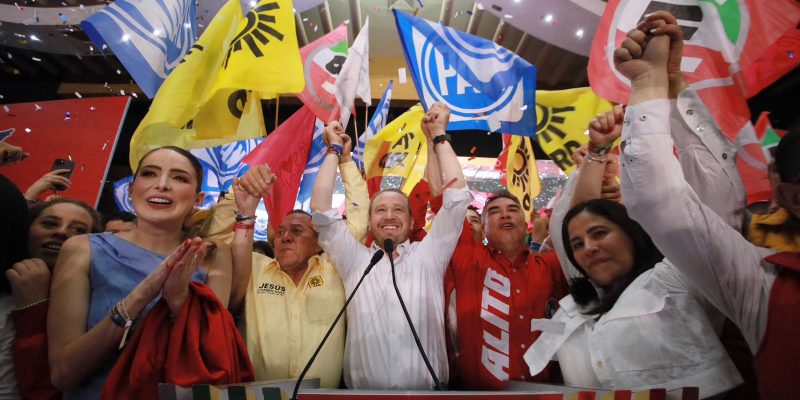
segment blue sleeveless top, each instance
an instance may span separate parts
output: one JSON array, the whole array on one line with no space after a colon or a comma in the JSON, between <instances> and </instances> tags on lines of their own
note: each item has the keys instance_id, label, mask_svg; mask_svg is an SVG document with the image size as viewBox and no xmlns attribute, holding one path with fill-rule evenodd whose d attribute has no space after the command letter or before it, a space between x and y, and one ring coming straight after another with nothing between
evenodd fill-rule
<instances>
[{"instance_id":1,"label":"blue sleeveless top","mask_svg":"<svg viewBox=\"0 0 800 400\"><path fill-rule=\"evenodd\" d=\"M91 250L90 271L91 288L89 309L86 330L90 330L104 318L108 318L109 313L116 303L126 296L152 271L166 258L161 255L150 251L108 232L88 235ZM64 394L63 399L98 399L107 377L120 354L116 351L101 368L79 385L76 390ZM192 276L192 281L206 282L206 273L198 269ZM139 317L141 321L160 297L150 302ZM135 323L133 329L137 328Z\"/></svg>"}]
</instances>

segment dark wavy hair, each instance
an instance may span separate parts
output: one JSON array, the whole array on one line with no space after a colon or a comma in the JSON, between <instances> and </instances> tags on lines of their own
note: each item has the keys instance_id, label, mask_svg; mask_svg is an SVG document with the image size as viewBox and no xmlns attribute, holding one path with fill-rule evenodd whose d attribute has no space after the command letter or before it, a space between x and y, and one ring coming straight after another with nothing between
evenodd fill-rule
<instances>
[{"instance_id":1,"label":"dark wavy hair","mask_svg":"<svg viewBox=\"0 0 800 400\"><path fill-rule=\"evenodd\" d=\"M600 199L594 199L576 205L566 214L562 226L562 238L567 257L584 277L571 280L569 291L576 303L585 308L595 304L584 313L591 315L600 315L609 311L626 288L642 273L652 268L664 258L644 229L640 224L630 218L624 206L612 201ZM621 228L631 241L633 245L633 270L623 281L615 285L600 298L583 268L576 260L570 244L568 227L572 219L582 212L587 212L606 219Z\"/></svg>"},{"instance_id":2,"label":"dark wavy hair","mask_svg":"<svg viewBox=\"0 0 800 400\"><path fill-rule=\"evenodd\" d=\"M0 229L3 233L5 239L0 240L0 293L11 293L10 283L5 274L6 270L10 269L14 263L21 261L27 257L28 231L28 205L23 195L12 181L0 174Z\"/></svg>"},{"instance_id":3,"label":"dark wavy hair","mask_svg":"<svg viewBox=\"0 0 800 400\"><path fill-rule=\"evenodd\" d=\"M171 150L185 157L189 161L193 168L197 178L196 191L198 193L202 191L203 177L204 179L203 169L202 165L196 157L188 151L182 148L175 146L162 146L149 151L139 160L139 164L133 175L134 181L138 175L139 168L141 164L149 155L158 150L167 149Z\"/></svg>"}]
</instances>

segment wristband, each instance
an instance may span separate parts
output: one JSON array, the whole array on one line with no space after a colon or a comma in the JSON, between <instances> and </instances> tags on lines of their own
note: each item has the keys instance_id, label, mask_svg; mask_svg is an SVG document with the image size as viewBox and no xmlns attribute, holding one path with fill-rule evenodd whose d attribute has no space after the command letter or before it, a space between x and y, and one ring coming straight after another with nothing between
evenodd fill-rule
<instances>
[{"instance_id":1,"label":"wristband","mask_svg":"<svg viewBox=\"0 0 800 400\"><path fill-rule=\"evenodd\" d=\"M444 135L440 135L433 138L432 141L434 145L447 141L447 142L451 142L452 138L451 135L447 134L442 134Z\"/></svg>"},{"instance_id":2,"label":"wristband","mask_svg":"<svg viewBox=\"0 0 800 400\"><path fill-rule=\"evenodd\" d=\"M325 153L326 155L329 154L335 154L340 160L343 155L344 150L342 146L337 144L331 144L327 149Z\"/></svg>"},{"instance_id":3,"label":"wristband","mask_svg":"<svg viewBox=\"0 0 800 400\"><path fill-rule=\"evenodd\" d=\"M611 149L613 145L613 143L604 145L602 146L597 146L591 143L589 143L588 147L588 151L589 153L593 153L599 156L601 156L607 154Z\"/></svg>"},{"instance_id":4,"label":"wristband","mask_svg":"<svg viewBox=\"0 0 800 400\"><path fill-rule=\"evenodd\" d=\"M253 221L257 220L256 219L256 215L248 216L247 216L240 214L237 211L236 215L236 219L235 217L236 222Z\"/></svg>"},{"instance_id":5,"label":"wristband","mask_svg":"<svg viewBox=\"0 0 800 400\"><path fill-rule=\"evenodd\" d=\"M612 160L608 159L610 158L598 158L603 156L601 155L595 154L587 152L586 156L585 157L587 161L587 164L593 162L597 162L603 164L605 164Z\"/></svg>"},{"instance_id":6,"label":"wristband","mask_svg":"<svg viewBox=\"0 0 800 400\"><path fill-rule=\"evenodd\" d=\"M239 230L253 230L255 224L253 223L247 223L239 222L234 225L234 231Z\"/></svg>"}]
</instances>

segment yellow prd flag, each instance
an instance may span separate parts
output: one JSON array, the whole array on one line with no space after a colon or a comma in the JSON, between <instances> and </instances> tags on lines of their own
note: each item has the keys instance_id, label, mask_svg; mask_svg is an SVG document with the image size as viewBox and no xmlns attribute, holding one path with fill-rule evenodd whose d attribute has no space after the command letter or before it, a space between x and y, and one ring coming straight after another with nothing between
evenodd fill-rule
<instances>
[{"instance_id":1,"label":"yellow prd flag","mask_svg":"<svg viewBox=\"0 0 800 400\"><path fill-rule=\"evenodd\" d=\"M425 165L427 161L427 142L419 124L426 113L419 103L387 125L366 143L364 153L367 179L378 176L397 176L404 177L405 181L402 189L404 193L409 194L411 190L424 176Z\"/></svg>"},{"instance_id":2,"label":"yellow prd flag","mask_svg":"<svg viewBox=\"0 0 800 400\"><path fill-rule=\"evenodd\" d=\"M198 139L212 139L232 134L239 121L245 101L245 89L260 92L260 98L270 99L281 93L300 93L305 85L302 62L299 51L292 2L288 0L261 0L238 24L235 35L226 44L226 49L212 88L208 95L207 102L194 121Z\"/></svg>"},{"instance_id":3,"label":"yellow prd flag","mask_svg":"<svg viewBox=\"0 0 800 400\"><path fill-rule=\"evenodd\" d=\"M202 36L184 60L167 78L155 98L150 110L131 139L130 164L135 169L141 156L151 149L165 145L173 145L185 148L209 147L265 135L259 98L273 98L277 93L302 91L304 84L302 66L298 48L291 0L262 0L243 19L239 0L230 0L217 14Z\"/></svg>"},{"instance_id":4,"label":"yellow prd flag","mask_svg":"<svg viewBox=\"0 0 800 400\"><path fill-rule=\"evenodd\" d=\"M536 138L543 151L563 170L568 174L575 168L572 158L572 153L579 147L588 142L588 137L585 133L589 122L598 114L612 110L612 103L596 96L589 87L555 91L536 90L537 118L537 127Z\"/></svg>"},{"instance_id":5,"label":"yellow prd flag","mask_svg":"<svg viewBox=\"0 0 800 400\"><path fill-rule=\"evenodd\" d=\"M193 148L202 147L209 143L195 144L197 134L193 127L193 119L198 113L203 105L202 99L207 98L215 82L210 77L215 77L226 54L227 44L235 37L237 24L243 18L239 0L231 0L222 7L202 35L182 61L165 80L157 93L147 114L138 127L131 140L129 155L130 166L135 170L141 157L148 151L161 146L172 145L184 148ZM231 134L227 141L241 140Z\"/></svg>"},{"instance_id":6,"label":"yellow prd flag","mask_svg":"<svg viewBox=\"0 0 800 400\"><path fill-rule=\"evenodd\" d=\"M539 194L541 187L541 183L530 137L515 135L511 135L508 151L508 158L506 164L506 175L508 190L520 200L526 220L530 221L531 214L534 209L534 198Z\"/></svg>"}]
</instances>

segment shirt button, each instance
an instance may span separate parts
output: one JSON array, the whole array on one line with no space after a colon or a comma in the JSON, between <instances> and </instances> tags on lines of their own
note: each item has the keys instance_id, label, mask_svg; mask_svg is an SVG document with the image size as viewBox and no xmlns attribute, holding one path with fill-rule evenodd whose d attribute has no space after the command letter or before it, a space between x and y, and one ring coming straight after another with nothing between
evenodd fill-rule
<instances>
[{"instance_id":1,"label":"shirt button","mask_svg":"<svg viewBox=\"0 0 800 400\"><path fill-rule=\"evenodd\" d=\"M647 116L646 115L642 115L639 117L640 121L645 121L647 120Z\"/></svg>"},{"instance_id":2,"label":"shirt button","mask_svg":"<svg viewBox=\"0 0 800 400\"><path fill-rule=\"evenodd\" d=\"M688 109L686 112L687 115L692 116L694 112L693 109Z\"/></svg>"},{"instance_id":3,"label":"shirt button","mask_svg":"<svg viewBox=\"0 0 800 400\"><path fill-rule=\"evenodd\" d=\"M293 340L291 341L296 343L298 340L296 337L292 339Z\"/></svg>"},{"instance_id":4,"label":"shirt button","mask_svg":"<svg viewBox=\"0 0 800 400\"><path fill-rule=\"evenodd\" d=\"M596 364L597 367L599 368L603 368L603 362L601 361L597 361Z\"/></svg>"},{"instance_id":5,"label":"shirt button","mask_svg":"<svg viewBox=\"0 0 800 400\"><path fill-rule=\"evenodd\" d=\"M726 160L728 157L727 153L723 153L722 156L722 158Z\"/></svg>"},{"instance_id":6,"label":"shirt button","mask_svg":"<svg viewBox=\"0 0 800 400\"><path fill-rule=\"evenodd\" d=\"M628 118L624 119L624 124L627 125L625 126L630 125L630 120L631 119Z\"/></svg>"}]
</instances>

